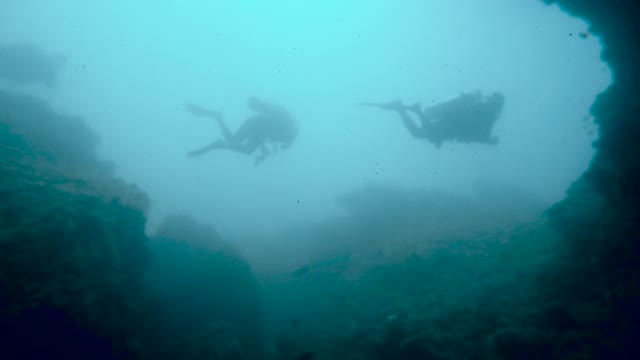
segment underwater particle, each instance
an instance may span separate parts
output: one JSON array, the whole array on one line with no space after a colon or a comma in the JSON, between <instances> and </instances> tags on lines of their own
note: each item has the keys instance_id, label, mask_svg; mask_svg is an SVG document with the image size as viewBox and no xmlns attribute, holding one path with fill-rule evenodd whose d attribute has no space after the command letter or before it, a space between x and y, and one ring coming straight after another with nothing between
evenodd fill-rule
<instances>
[{"instance_id":1,"label":"underwater particle","mask_svg":"<svg viewBox=\"0 0 640 360\"><path fill-rule=\"evenodd\" d=\"M298 328L300 324L300 320L296 319L294 319L290 321L290 325L294 328L296 329Z\"/></svg>"},{"instance_id":2,"label":"underwater particle","mask_svg":"<svg viewBox=\"0 0 640 360\"><path fill-rule=\"evenodd\" d=\"M580 38L585 39L589 37L590 35L590 33L585 31L579 33Z\"/></svg>"},{"instance_id":3,"label":"underwater particle","mask_svg":"<svg viewBox=\"0 0 640 360\"><path fill-rule=\"evenodd\" d=\"M299 204L300 202L299 198L296 202Z\"/></svg>"},{"instance_id":4,"label":"underwater particle","mask_svg":"<svg viewBox=\"0 0 640 360\"><path fill-rule=\"evenodd\" d=\"M294 277L299 277L304 275L309 272L310 269L308 265L305 265L300 268L294 271L292 274Z\"/></svg>"},{"instance_id":5,"label":"underwater particle","mask_svg":"<svg viewBox=\"0 0 640 360\"><path fill-rule=\"evenodd\" d=\"M573 33L570 32L569 35L570 37L573 36Z\"/></svg>"},{"instance_id":6,"label":"underwater particle","mask_svg":"<svg viewBox=\"0 0 640 360\"><path fill-rule=\"evenodd\" d=\"M297 360L311 360L315 358L315 356L313 352L305 352L301 354L297 357Z\"/></svg>"}]
</instances>

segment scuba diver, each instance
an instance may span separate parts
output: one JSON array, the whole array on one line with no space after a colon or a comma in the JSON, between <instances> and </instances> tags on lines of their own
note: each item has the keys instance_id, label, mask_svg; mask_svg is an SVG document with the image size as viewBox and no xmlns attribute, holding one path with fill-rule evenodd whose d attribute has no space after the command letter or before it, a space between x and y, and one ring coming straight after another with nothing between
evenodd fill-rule
<instances>
[{"instance_id":1,"label":"scuba diver","mask_svg":"<svg viewBox=\"0 0 640 360\"><path fill-rule=\"evenodd\" d=\"M269 142L272 146L272 150L277 152L280 148L285 149L290 147L297 135L297 129L295 120L287 110L279 106L267 102L256 97L250 97L247 102L248 107L256 113L247 119L236 132L229 131L220 112L210 110L191 104L186 104L185 109L194 115L213 119L217 122L223 134L222 138L217 140L212 143L189 152L187 157L194 157L202 155L210 151L223 149L249 155L260 149L259 153L255 160L255 165L261 164L271 152L267 145Z\"/></svg>"},{"instance_id":2,"label":"scuba diver","mask_svg":"<svg viewBox=\"0 0 640 360\"><path fill-rule=\"evenodd\" d=\"M478 90L472 93L464 93L453 99L431 106L423 108L419 102L410 106L402 104L399 100L387 103L360 103L356 105L369 106L397 112L401 118L405 127L413 137L425 139L439 148L446 141L455 141L465 143L481 143L493 145L498 144L498 139L491 134L493 126L501 114L504 104L504 95L500 93L495 93L485 98ZM414 113L419 121L418 125L408 113Z\"/></svg>"}]
</instances>

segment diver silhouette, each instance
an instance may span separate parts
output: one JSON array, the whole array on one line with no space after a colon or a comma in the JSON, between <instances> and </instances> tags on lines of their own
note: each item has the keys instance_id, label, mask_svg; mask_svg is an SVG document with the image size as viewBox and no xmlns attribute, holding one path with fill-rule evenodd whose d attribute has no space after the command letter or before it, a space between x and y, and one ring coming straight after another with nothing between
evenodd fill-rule
<instances>
[{"instance_id":1,"label":"diver silhouette","mask_svg":"<svg viewBox=\"0 0 640 360\"><path fill-rule=\"evenodd\" d=\"M250 97L247 102L248 107L256 113L246 119L242 125L234 132L229 129L224 120L222 113L191 104L186 104L185 109L193 115L210 118L216 121L222 132L222 138L202 147L189 152L186 156L193 157L200 156L213 150L228 150L249 155L260 149L259 153L255 160L256 166L266 159L271 151L277 151L281 148L285 149L290 147L297 136L297 130L296 121L287 110L281 107L267 102L256 97ZM272 149L268 149L268 144L272 144Z\"/></svg>"},{"instance_id":2,"label":"diver silhouette","mask_svg":"<svg viewBox=\"0 0 640 360\"><path fill-rule=\"evenodd\" d=\"M360 103L356 105L369 106L397 112L402 120L405 127L413 137L427 140L439 148L444 142L479 143L494 145L498 144L498 139L491 134L493 126L500 116L505 102L503 93L494 93L486 98L478 91L464 94L452 99L429 107L423 107L418 103L408 106L399 101L395 101L387 103ZM417 115L419 123L415 122L410 113Z\"/></svg>"}]
</instances>

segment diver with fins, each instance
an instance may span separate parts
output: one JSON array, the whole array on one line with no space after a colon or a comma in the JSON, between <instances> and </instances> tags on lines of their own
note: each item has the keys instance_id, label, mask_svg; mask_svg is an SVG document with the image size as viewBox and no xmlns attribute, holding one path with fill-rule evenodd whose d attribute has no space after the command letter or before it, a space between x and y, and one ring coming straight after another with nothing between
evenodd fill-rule
<instances>
[{"instance_id":1,"label":"diver with fins","mask_svg":"<svg viewBox=\"0 0 640 360\"><path fill-rule=\"evenodd\" d=\"M290 147L297 136L297 130L296 121L286 109L270 103L256 97L250 97L247 102L248 107L256 113L246 119L236 132L230 130L224 120L222 113L192 104L186 104L185 109L193 115L215 120L219 127L223 136L219 139L207 145L189 152L187 157L195 157L203 155L213 150L227 150L249 155L259 149L260 153L255 159L256 166L267 158L271 151L266 144L272 144L272 150L276 151L280 148L285 149Z\"/></svg>"},{"instance_id":2,"label":"diver with fins","mask_svg":"<svg viewBox=\"0 0 640 360\"><path fill-rule=\"evenodd\" d=\"M500 116L505 102L504 95L500 93L494 93L485 97L480 91L464 93L450 100L430 106L421 106L420 102L412 105L405 105L400 101L395 101L384 103L376 103L368 102L358 103L354 105L372 107L395 112L399 115L405 127L413 137L427 140L439 148L444 142L479 143L494 145L498 144L498 139L491 134L493 126ZM417 118L417 122L412 118L411 113Z\"/></svg>"}]
</instances>

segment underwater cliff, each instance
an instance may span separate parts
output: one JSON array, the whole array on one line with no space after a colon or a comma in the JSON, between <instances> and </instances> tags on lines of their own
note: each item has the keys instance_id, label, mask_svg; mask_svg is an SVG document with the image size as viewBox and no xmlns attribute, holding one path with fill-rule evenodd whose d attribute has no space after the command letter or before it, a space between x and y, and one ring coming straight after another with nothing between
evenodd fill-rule
<instances>
[{"instance_id":1,"label":"underwater cliff","mask_svg":"<svg viewBox=\"0 0 640 360\"><path fill-rule=\"evenodd\" d=\"M144 232L148 202L145 194L122 182L104 175L109 167L93 156L96 138L80 119L57 115L42 102L30 97L0 93L1 138L0 157L1 208L0 275L0 312L3 337L0 352L4 358L51 356L92 356L97 353L110 357L126 353L134 344L135 324L144 312L140 307L140 278L149 261L148 240ZM59 134L78 134L76 138Z\"/></svg>"},{"instance_id":2,"label":"underwater cliff","mask_svg":"<svg viewBox=\"0 0 640 360\"><path fill-rule=\"evenodd\" d=\"M260 286L254 277L250 266L234 248L222 240L213 227L202 225L186 215L173 215L165 219L150 241L152 264L145 278L145 282L154 292L156 299L163 309L154 315L161 320L156 319L157 338L152 338L153 355L144 356L150 358L157 358L171 354L186 359L219 358L223 359L248 358L262 358L264 349L263 309Z\"/></svg>"},{"instance_id":3,"label":"underwater cliff","mask_svg":"<svg viewBox=\"0 0 640 360\"><path fill-rule=\"evenodd\" d=\"M601 37L603 45L602 59L609 65L613 73L614 83L603 93L599 95L591 110L599 128L600 137L594 145L598 151L589 168L568 192L567 198L552 208L549 213L555 227L561 231L572 248L573 257L570 265L558 270L565 274L565 280L553 287L550 296L572 308L580 307L586 311L578 319L582 327L582 336L578 342L596 358L634 358L639 353L634 338L639 333L640 315L638 304L640 300L640 212L640 144L637 140L640 135L638 116L640 109L640 72L637 61L639 53L640 33L638 29L638 9L632 1L617 0L609 2L562 0L547 2L556 3L566 11L589 22L591 33Z\"/></svg>"},{"instance_id":4,"label":"underwater cliff","mask_svg":"<svg viewBox=\"0 0 640 360\"><path fill-rule=\"evenodd\" d=\"M0 263L2 267L0 274L0 356L5 359L16 358L208 358L235 359L249 355L255 358L262 351L261 314L257 285L249 267L235 250L221 239L213 229L200 225L188 217L174 216L166 220L153 238L149 239L145 233L146 215L150 204L147 196L135 187L111 176L110 165L97 160L94 154L98 138L80 119L54 113L44 102L28 96L0 93Z\"/></svg>"}]
</instances>

